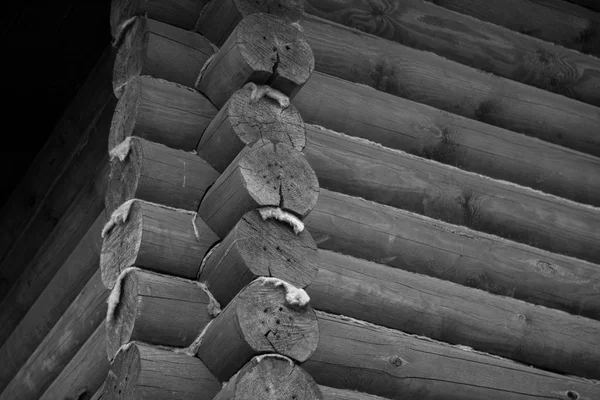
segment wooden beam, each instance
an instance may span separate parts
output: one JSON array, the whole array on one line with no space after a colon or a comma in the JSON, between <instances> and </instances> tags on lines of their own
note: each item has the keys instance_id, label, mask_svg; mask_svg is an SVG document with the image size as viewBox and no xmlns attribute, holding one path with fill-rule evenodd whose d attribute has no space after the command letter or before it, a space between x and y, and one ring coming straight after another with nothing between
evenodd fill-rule
<instances>
[{"instance_id":1,"label":"wooden beam","mask_svg":"<svg viewBox=\"0 0 600 400\"><path fill-rule=\"evenodd\" d=\"M112 288L121 272L127 268L135 266L152 270L161 273L170 273L175 269L184 278L195 279L205 254L218 239L214 232L201 220L196 218L196 213L184 210L178 210L155 204L137 200L127 202L113 214L114 223L111 229L106 229L100 257L100 267L102 271L102 279L107 288Z\"/></svg>"},{"instance_id":2,"label":"wooden beam","mask_svg":"<svg viewBox=\"0 0 600 400\"><path fill-rule=\"evenodd\" d=\"M129 136L137 136L152 141L161 143L172 148L190 151L195 149L202 131L208 126L218 111L207 98L193 89L159 79L146 76L141 76L130 81L126 86L117 105L111 127L108 144L110 151ZM192 111L183 114L180 110Z\"/></svg>"},{"instance_id":3,"label":"wooden beam","mask_svg":"<svg viewBox=\"0 0 600 400\"><path fill-rule=\"evenodd\" d=\"M129 137L113 154L105 203L107 212L109 215L123 203L134 198L142 198L148 201L184 210L196 211L205 192L215 181L219 175L209 164L195 154L174 149L136 137Z\"/></svg>"},{"instance_id":4,"label":"wooden beam","mask_svg":"<svg viewBox=\"0 0 600 400\"><path fill-rule=\"evenodd\" d=\"M105 384L104 398L114 400L168 399L189 400L211 400L221 390L221 385L198 358L176 353L165 348L159 348L140 343L134 342L122 348L111 365Z\"/></svg>"},{"instance_id":5,"label":"wooden beam","mask_svg":"<svg viewBox=\"0 0 600 400\"><path fill-rule=\"evenodd\" d=\"M34 374L30 369L41 365L30 366L41 360L29 357L38 350L41 343L57 323L64 319L63 314L75 307L80 311L84 310L89 311L86 307L86 302L92 301L84 295L90 293L90 283L86 284L98 270L98 262L101 244L100 232L105 221L102 212L77 246L37 299L28 298L29 292L25 291L14 301L14 306L5 311L8 319L2 327L8 331L10 326L14 328L0 348L0 357L3 361L3 366L0 370L0 392L6 387L19 370L28 371L26 375L33 381ZM68 351L69 345L65 342L60 349L51 347L55 354L55 361L52 366L59 365L57 353ZM16 390L6 390L10 393L26 393L26 387ZM20 377L14 380L10 385L24 384ZM47 368L44 372L46 377L51 376L51 368ZM35 386L39 390L39 384ZM73 300L77 305L73 305Z\"/></svg>"},{"instance_id":6,"label":"wooden beam","mask_svg":"<svg viewBox=\"0 0 600 400\"><path fill-rule=\"evenodd\" d=\"M51 329L45 329L44 325L40 325L41 331L35 333L36 321L31 318L23 321L29 323L20 331L16 331L2 349L3 367L9 372L13 371L15 367L18 372L0 395L0 399L4 400L17 399L38 399L55 379L60 375L100 325L104 322L107 308L106 303L108 292L103 285L100 276L100 271L96 270L95 274L88 280L81 292L71 303ZM23 343L32 347L23 349L22 346L8 347L16 341L12 338L17 334L24 334ZM36 314L42 324L44 321L43 314ZM39 310L32 308L31 313ZM27 333L25 328L33 332ZM21 362L23 357L25 362Z\"/></svg>"},{"instance_id":7,"label":"wooden beam","mask_svg":"<svg viewBox=\"0 0 600 400\"><path fill-rule=\"evenodd\" d=\"M596 0L566 0L572 3L577 4L592 10L599 11L600 11L600 4L598 4Z\"/></svg>"},{"instance_id":8,"label":"wooden beam","mask_svg":"<svg viewBox=\"0 0 600 400\"><path fill-rule=\"evenodd\" d=\"M253 358L232 378L214 398L214 400L257 399L278 399L289 398L293 399L320 400L324 398L313 378L291 360L281 356L268 354Z\"/></svg>"},{"instance_id":9,"label":"wooden beam","mask_svg":"<svg viewBox=\"0 0 600 400\"><path fill-rule=\"evenodd\" d=\"M432 52L457 62L510 79L574 98L600 107L600 60L584 54L505 29L502 25L521 31L531 29L524 26L546 23L551 19L557 22L547 26L549 35L565 35L558 26L564 26L574 34L571 39L577 38L587 25L586 20L591 20L589 11L582 15L581 8L575 7L579 13L563 12L547 3L517 0L501 3L491 1L477 2L437 1L431 2L412 0L392 5L374 5L367 0L308 0L305 4L307 13L418 49ZM464 13L453 12L434 4L450 3L449 8L461 8ZM493 19L494 25L463 14L470 14L482 20ZM577 19L584 24L573 23ZM366 18L372 12L373 18ZM564 2L553 0L555 4ZM540 17L550 14L550 18Z\"/></svg>"},{"instance_id":10,"label":"wooden beam","mask_svg":"<svg viewBox=\"0 0 600 400\"><path fill-rule=\"evenodd\" d=\"M319 190L318 181L312 169L302 154L288 144L272 142L267 140L259 140L241 151L206 194L198 210L199 217L220 237L224 237L245 213L254 209L267 206L278 207L302 219L311 211L317 201Z\"/></svg>"},{"instance_id":11,"label":"wooden beam","mask_svg":"<svg viewBox=\"0 0 600 400\"><path fill-rule=\"evenodd\" d=\"M322 394L324 400L385 400L384 398L360 392L349 390L338 389L325 386L319 385L319 388Z\"/></svg>"},{"instance_id":12,"label":"wooden beam","mask_svg":"<svg viewBox=\"0 0 600 400\"><path fill-rule=\"evenodd\" d=\"M309 78L314 69L315 62L311 49L298 29L280 18L267 14L252 14L239 22L221 48L202 70L195 87L207 96L220 109L235 92L248 82L267 85L291 98L299 91ZM212 19L215 17L206 11L202 14ZM231 16L227 14L219 14L227 18ZM223 26L221 18L216 20Z\"/></svg>"},{"instance_id":13,"label":"wooden beam","mask_svg":"<svg viewBox=\"0 0 600 400\"><path fill-rule=\"evenodd\" d=\"M592 399L600 397L600 387L596 382L574 377L569 377L539 370L501 358L474 351L463 346L452 346L424 338L410 335L346 317L317 312L319 327L319 343L315 352L302 366L319 384L339 388L357 390L393 399L403 399L407 398L460 400L483 399L537 399L541 398L556 399Z\"/></svg>"},{"instance_id":14,"label":"wooden beam","mask_svg":"<svg viewBox=\"0 0 600 400\"><path fill-rule=\"evenodd\" d=\"M104 396L104 383L89 400L100 400L103 398L107 399Z\"/></svg>"},{"instance_id":15,"label":"wooden beam","mask_svg":"<svg viewBox=\"0 0 600 400\"><path fill-rule=\"evenodd\" d=\"M201 35L171 26L164 23L141 16L136 18L127 26L116 57L113 73L113 90L119 98L125 85L134 78L143 75L155 76L179 84L189 87L194 87L195 78L204 64L214 53L213 45Z\"/></svg>"},{"instance_id":16,"label":"wooden beam","mask_svg":"<svg viewBox=\"0 0 600 400\"><path fill-rule=\"evenodd\" d=\"M174 347L186 347L192 344L202 330L221 309L207 289L200 286L194 281L161 275L137 269L124 272L120 277L112 292L106 321L107 339L106 349L109 359L113 359L121 347L132 341L138 341L146 343Z\"/></svg>"}]
</instances>

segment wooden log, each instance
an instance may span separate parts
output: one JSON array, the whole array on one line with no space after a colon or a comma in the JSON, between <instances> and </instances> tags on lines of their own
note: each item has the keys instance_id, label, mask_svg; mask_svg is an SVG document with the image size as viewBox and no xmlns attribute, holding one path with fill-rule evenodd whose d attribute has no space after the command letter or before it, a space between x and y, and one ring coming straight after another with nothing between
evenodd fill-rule
<instances>
[{"instance_id":1,"label":"wooden log","mask_svg":"<svg viewBox=\"0 0 600 400\"><path fill-rule=\"evenodd\" d=\"M109 363L106 357L105 342L105 329L104 324L100 324L96 330L77 353L58 377L43 394L39 400L46 400L67 399L72 398L77 399L81 396L87 393L94 394L102 385L109 370Z\"/></svg>"},{"instance_id":2,"label":"wooden log","mask_svg":"<svg viewBox=\"0 0 600 400\"><path fill-rule=\"evenodd\" d=\"M150 18L154 19L158 19L168 24L182 29L189 30L193 29L201 12L208 0L179 0L153 1L131 0L112 0L110 14L110 21L111 31L113 38L118 39L123 33L122 31L131 23L130 19L138 15L145 15Z\"/></svg>"},{"instance_id":3,"label":"wooden log","mask_svg":"<svg viewBox=\"0 0 600 400\"><path fill-rule=\"evenodd\" d=\"M100 282L98 264L101 244L100 233L105 221L102 212L77 246L37 299L29 299L26 292L17 297L13 307L6 311L6 324L15 328L0 348L0 357L3 361L3 366L0 370L0 392L6 387L19 370L26 370L31 367L22 367L26 364L32 364L34 359L30 357L57 323L64 319L63 314L73 308L72 302L79 303L92 300L83 294L90 294L89 283L83 288L93 275L98 271L98 282ZM60 349L52 348L58 355L62 351L66 351L69 347L68 343L64 343ZM79 311L86 309L86 304L76 306ZM25 389L18 389L11 393L25 393ZM44 371L45 376L50 376L50 368ZM35 373L29 372L27 376L32 377ZM13 321L21 319L17 324ZM37 329L30 329L33 325ZM54 361L53 365L60 364ZM22 315L22 319L17 318Z\"/></svg>"},{"instance_id":4,"label":"wooden log","mask_svg":"<svg viewBox=\"0 0 600 400\"><path fill-rule=\"evenodd\" d=\"M196 148L201 133L212 120L218 111L207 98L193 89L151 77L141 76L130 81L126 86L117 105L112 123L108 143L110 151L129 136L137 136L152 141L161 143L172 148L190 151Z\"/></svg>"},{"instance_id":5,"label":"wooden log","mask_svg":"<svg viewBox=\"0 0 600 400\"><path fill-rule=\"evenodd\" d=\"M104 383L89 400L100 400L104 397L106 399L104 396Z\"/></svg>"},{"instance_id":6,"label":"wooden log","mask_svg":"<svg viewBox=\"0 0 600 400\"><path fill-rule=\"evenodd\" d=\"M3 347L2 353L3 367L9 372L16 368L18 372L2 392L0 396L1 400L22 399L38 399L55 379L61 375L63 371L97 329L104 321L107 309L106 300L109 295L100 278L100 271L96 270L95 274L89 279L81 292L72 302L56 323L51 329L44 329L45 316L41 314L36 314L40 321L40 332L30 332L38 330L31 327L37 327L35 319L31 318L22 321L28 324L20 331L15 331L9 340ZM31 347L22 350L22 346L8 347L15 342L14 336L21 333L24 335L23 342ZM30 338L39 338L37 341L26 341ZM32 307L31 314L38 310ZM25 363L21 362L24 357ZM15 363L19 361L21 365Z\"/></svg>"},{"instance_id":7,"label":"wooden log","mask_svg":"<svg viewBox=\"0 0 600 400\"><path fill-rule=\"evenodd\" d=\"M191 345L201 331L221 309L206 288L199 285L194 281L157 274L137 269L130 269L122 273L111 294L108 313L106 320L107 340L106 348L109 359L113 359L121 347L132 341L138 341L146 343L174 347L186 347Z\"/></svg>"},{"instance_id":8,"label":"wooden log","mask_svg":"<svg viewBox=\"0 0 600 400\"><path fill-rule=\"evenodd\" d=\"M532 303L598 318L599 312L597 298L599 265L542 250L408 212L322 189L316 207L303 222L320 248L346 254L410 271L432 276L497 294L516 298Z\"/></svg>"},{"instance_id":9,"label":"wooden log","mask_svg":"<svg viewBox=\"0 0 600 400\"><path fill-rule=\"evenodd\" d=\"M220 381L227 381L256 355L268 353L278 353L299 362L307 360L313 353L319 339L319 332L314 311L306 304L308 300L305 293L286 282L275 278L258 278L240 292L215 320L203 331L197 355Z\"/></svg>"},{"instance_id":10,"label":"wooden log","mask_svg":"<svg viewBox=\"0 0 600 400\"><path fill-rule=\"evenodd\" d=\"M208 250L218 239L214 232L199 219L194 212L169 208L155 204L135 200L126 203L113 214L114 223L111 229L106 229L100 257L100 267L102 271L102 280L107 287L112 289L120 273L127 268L135 266L167 274L175 270L184 278L196 279L203 257Z\"/></svg>"},{"instance_id":11,"label":"wooden log","mask_svg":"<svg viewBox=\"0 0 600 400\"><path fill-rule=\"evenodd\" d=\"M384 398L360 392L349 390L338 389L325 386L319 385L319 388L322 394L324 400L385 400Z\"/></svg>"},{"instance_id":12,"label":"wooden log","mask_svg":"<svg viewBox=\"0 0 600 400\"><path fill-rule=\"evenodd\" d=\"M319 384L339 388L357 390L393 399L404 399L408 398L461 400L480 399L565 399L594 399L600 397L600 385L596 382L574 377L569 377L539 370L501 358L474 351L463 346L452 346L420 337L416 337L364 322L317 311L319 327L319 343L315 352L302 366Z\"/></svg>"},{"instance_id":13,"label":"wooden log","mask_svg":"<svg viewBox=\"0 0 600 400\"><path fill-rule=\"evenodd\" d=\"M563 25L576 32L583 31L588 24L573 24L573 20L589 19L589 13L577 17L571 14L568 18L559 10L545 3L517 0L501 3L489 1L475 2L440 1L440 6L447 2L466 11L462 14L445 9L430 2L411 0L400 3L387 0L376 6L367 0L308 0L305 5L307 13L364 31L421 50L430 51L447 58L507 78L571 97L595 105L600 106L600 60L584 54L505 29L501 25L514 29L526 29L523 24L540 24L539 15L552 13L560 23L552 23L550 34L559 35L558 26ZM464 14L476 15L480 19L492 18L497 25L478 20ZM368 18L371 12L379 17ZM554 0L553 4L563 2Z\"/></svg>"},{"instance_id":14,"label":"wooden log","mask_svg":"<svg viewBox=\"0 0 600 400\"><path fill-rule=\"evenodd\" d=\"M245 213L254 209L267 206L278 207L302 219L309 213L317 202L319 191L318 181L312 169L302 154L288 144L272 142L267 140L260 140L243 149L206 194L198 210L198 215L219 237L224 237Z\"/></svg>"},{"instance_id":15,"label":"wooden log","mask_svg":"<svg viewBox=\"0 0 600 400\"><path fill-rule=\"evenodd\" d=\"M116 57L113 73L113 88L115 95L119 97L125 85L134 78L143 75L148 75L157 77L192 88L195 83L195 78L204 64L214 53L214 49L210 42L199 34L174 27L164 23L141 16L135 18L126 29Z\"/></svg>"},{"instance_id":16,"label":"wooden log","mask_svg":"<svg viewBox=\"0 0 600 400\"><path fill-rule=\"evenodd\" d=\"M299 288L303 288L312 282L318 271L318 261L317 247L309 232L305 230L296 235L291 228L282 222L272 219L262 220L258 211L252 210L244 215L219 244L205 259L197 280L204 283L210 288L212 293L222 306L228 304L239 292L256 278L262 276L279 278Z\"/></svg>"},{"instance_id":17,"label":"wooden log","mask_svg":"<svg viewBox=\"0 0 600 400\"><path fill-rule=\"evenodd\" d=\"M255 357L246 364L223 388L214 398L214 400L259 399L279 399L288 398L295 399L318 400L323 399L320 389L311 376L300 367L294 364L292 360L276 355L266 355Z\"/></svg>"},{"instance_id":18,"label":"wooden log","mask_svg":"<svg viewBox=\"0 0 600 400\"><path fill-rule=\"evenodd\" d=\"M225 170L239 152L246 146L260 139L266 139L276 142L288 143L300 152L304 148L306 141L304 123L298 110L291 104L284 108L275 100L268 96L263 96L256 99L251 98L257 86L250 82L232 95L203 133L196 149L199 155L216 169L221 172Z\"/></svg>"},{"instance_id":19,"label":"wooden log","mask_svg":"<svg viewBox=\"0 0 600 400\"><path fill-rule=\"evenodd\" d=\"M223 107L229 98L247 82L268 85L291 98L299 91L309 78L314 68L315 61L311 50L298 29L281 19L267 14L252 14L239 22L221 48L201 71L196 88L204 94L219 108ZM223 14L224 18L229 18L228 14ZM215 19L221 24L221 19Z\"/></svg>"},{"instance_id":20,"label":"wooden log","mask_svg":"<svg viewBox=\"0 0 600 400\"><path fill-rule=\"evenodd\" d=\"M571 3L576 3L590 8L596 11L600 11L600 4L595 0L568 0L569 2L558 0L546 0L542 2L519 0L511 0L502 4L502 7L492 1L479 2L475 1L433 0L434 3L445 8L505 27L523 34L559 44L588 54L600 55L599 34L600 14Z\"/></svg>"},{"instance_id":21,"label":"wooden log","mask_svg":"<svg viewBox=\"0 0 600 400\"><path fill-rule=\"evenodd\" d=\"M113 154L105 203L107 212L109 215L123 203L134 198L138 198L176 208L192 211L196 211L207 189L215 182L219 175L209 164L195 154L174 149L136 137L130 137Z\"/></svg>"},{"instance_id":22,"label":"wooden log","mask_svg":"<svg viewBox=\"0 0 600 400\"><path fill-rule=\"evenodd\" d=\"M141 343L134 342L129 345L123 347L111 364L106 381L103 399L112 400L171 399L183 400L211 400L221 390L221 385L199 359L165 349L146 345Z\"/></svg>"}]
</instances>

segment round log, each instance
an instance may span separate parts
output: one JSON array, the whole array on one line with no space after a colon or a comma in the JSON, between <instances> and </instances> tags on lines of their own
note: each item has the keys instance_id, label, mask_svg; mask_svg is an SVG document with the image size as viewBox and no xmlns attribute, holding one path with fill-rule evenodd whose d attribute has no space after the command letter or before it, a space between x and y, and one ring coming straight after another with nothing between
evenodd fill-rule
<instances>
[{"instance_id":1,"label":"round log","mask_svg":"<svg viewBox=\"0 0 600 400\"><path fill-rule=\"evenodd\" d=\"M223 238L246 212L261 207L269 206L278 207L300 218L305 217L314 207L318 199L319 187L317 177L302 153L285 143L276 143L266 140L260 140L243 149L206 194L198 210L198 216L222 238Z\"/></svg>"},{"instance_id":2,"label":"round log","mask_svg":"<svg viewBox=\"0 0 600 400\"><path fill-rule=\"evenodd\" d=\"M292 145L297 151L302 151L306 144L306 134L303 120L297 109L291 104L284 108L276 99L267 95L257 96L258 86L252 83L248 83L241 89L235 92L203 133L196 150L200 156L220 172L224 171L231 162L244 147L260 139L266 139L276 142L282 142Z\"/></svg>"}]
</instances>

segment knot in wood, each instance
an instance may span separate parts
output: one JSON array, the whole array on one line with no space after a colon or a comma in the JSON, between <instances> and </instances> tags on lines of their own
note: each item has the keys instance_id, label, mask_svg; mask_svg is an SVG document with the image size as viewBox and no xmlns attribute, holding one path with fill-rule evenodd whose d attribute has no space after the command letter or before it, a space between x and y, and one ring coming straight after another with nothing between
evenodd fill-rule
<instances>
[{"instance_id":1,"label":"knot in wood","mask_svg":"<svg viewBox=\"0 0 600 400\"><path fill-rule=\"evenodd\" d=\"M405 363L403 359L397 355L395 356L390 357L389 362L392 365L396 367L400 367Z\"/></svg>"}]
</instances>

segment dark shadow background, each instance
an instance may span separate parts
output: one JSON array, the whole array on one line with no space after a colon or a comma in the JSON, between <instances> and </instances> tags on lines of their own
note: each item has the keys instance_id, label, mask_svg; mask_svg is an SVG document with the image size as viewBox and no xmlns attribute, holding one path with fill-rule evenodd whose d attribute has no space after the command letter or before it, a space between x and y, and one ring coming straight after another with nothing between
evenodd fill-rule
<instances>
[{"instance_id":1,"label":"dark shadow background","mask_svg":"<svg viewBox=\"0 0 600 400\"><path fill-rule=\"evenodd\" d=\"M109 18L110 0L56 0L52 1L33 1L5 2L1 16L2 53L0 89L2 94L2 136L4 145L0 147L0 169L3 173L0 195L0 207L4 204L14 188L25 174L30 164L47 139L66 108L110 42Z\"/></svg>"}]
</instances>

